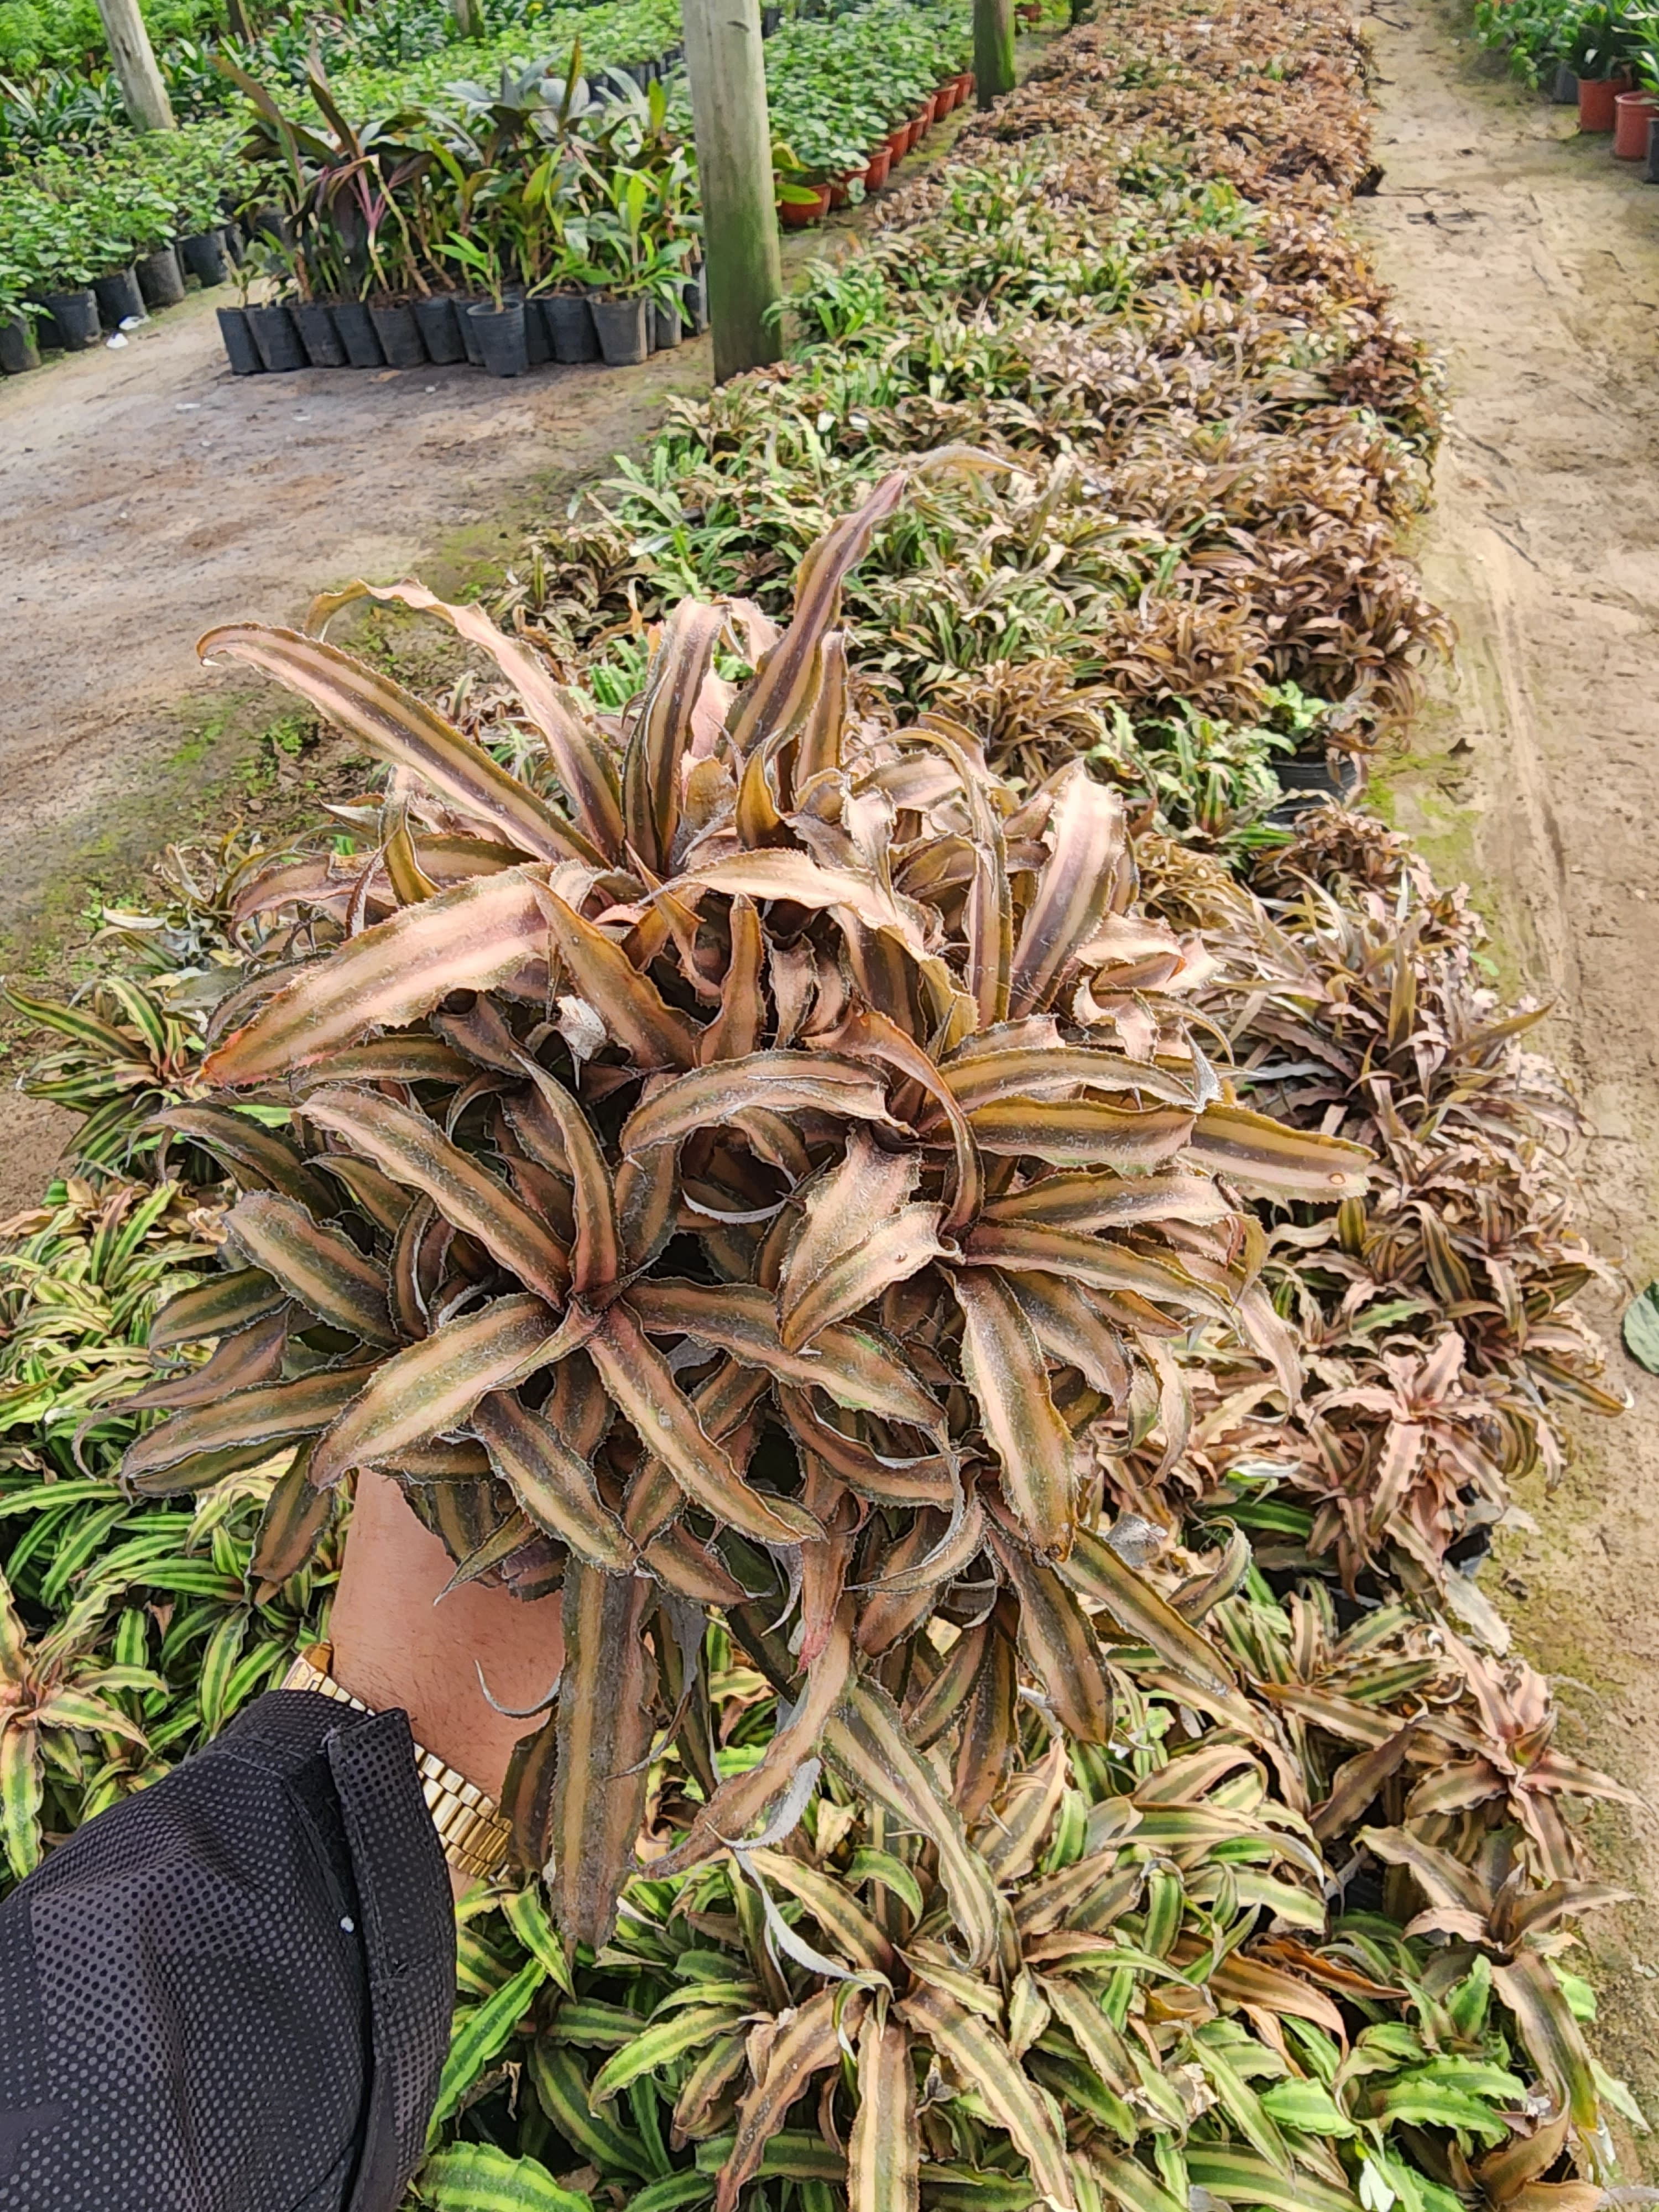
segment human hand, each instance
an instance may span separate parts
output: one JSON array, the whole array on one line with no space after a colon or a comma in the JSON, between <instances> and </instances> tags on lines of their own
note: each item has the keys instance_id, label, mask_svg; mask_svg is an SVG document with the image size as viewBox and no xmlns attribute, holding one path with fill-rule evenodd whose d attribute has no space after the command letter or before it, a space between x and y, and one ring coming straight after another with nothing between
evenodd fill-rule
<instances>
[{"instance_id":1,"label":"human hand","mask_svg":"<svg viewBox=\"0 0 1659 2212\"><path fill-rule=\"evenodd\" d=\"M333 1677L343 1687L374 1710L398 1705L407 1711L416 1741L498 1801L514 1744L538 1724L538 1718L509 1717L493 1708L480 1685L479 1668L492 1696L502 1705L526 1709L544 1699L562 1664L562 1603L557 1595L525 1602L501 1589L468 1583L441 1597L455 1571L443 1543L417 1520L394 1480L364 1469L358 1476L341 1578L331 1618Z\"/></svg>"}]
</instances>

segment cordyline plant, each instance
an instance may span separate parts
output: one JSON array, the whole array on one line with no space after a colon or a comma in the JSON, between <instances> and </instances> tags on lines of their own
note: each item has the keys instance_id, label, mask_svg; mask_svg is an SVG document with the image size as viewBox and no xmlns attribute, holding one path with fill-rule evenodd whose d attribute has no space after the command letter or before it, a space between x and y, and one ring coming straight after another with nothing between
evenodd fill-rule
<instances>
[{"instance_id":1,"label":"cordyline plant","mask_svg":"<svg viewBox=\"0 0 1659 2212\"><path fill-rule=\"evenodd\" d=\"M469 1578L495 1572L524 1595L563 1584L566 1658L556 1710L520 1761L512 1805L526 1863L547 1864L565 1942L604 1945L640 1827L656 1732L678 1738L707 1796L674 1863L684 1868L743 1835L817 1753L934 1838L950 1918L976 1967L998 1958L1003 1908L960 1823L994 1793L1015 1740L1018 1648L1063 1728L1084 1744L1108 1740L1111 1690L1092 1612L1218 1686L1226 1670L1097 1533L1098 1449L1152 1425L1176 1385L1168 1342L1198 1322L1237 1325L1290 1364L1281 1331L1251 1286L1261 1240L1206 1170L1325 1198L1363 1187L1361 1148L1285 1131L1230 1103L1178 1012L1202 954L1130 913L1135 879L1118 798L1077 769L1021 805L949 724L852 726L836 611L842 578L905 490L897 473L812 550L781 635L746 611L685 603L666 625L619 758L605 732L479 613L399 588L495 654L546 744L545 790L517 779L407 693L320 641L250 625L211 633L203 648L270 670L395 764L381 848L369 863L277 872L257 902L306 910L288 962L236 996L204 1073L222 1096L170 1110L167 1126L220 1156L244 1191L225 1223L241 1267L185 1295L157 1324L163 1344L219 1337L191 1405L128 1450L126 1477L142 1490L191 1489L283 1443L304 1444L286 1483L297 1560L334 1485L364 1467L395 1473ZM720 1781L699 1727L702 1607L769 1623L781 1588L793 1713L756 1767ZM904 1734L896 1705L937 1612L963 1627L936 1717L962 1729L953 1808ZM710 667L717 640L742 623L759 665L735 699ZM230 1097L289 1107L286 1132L248 1119Z\"/></svg>"}]
</instances>

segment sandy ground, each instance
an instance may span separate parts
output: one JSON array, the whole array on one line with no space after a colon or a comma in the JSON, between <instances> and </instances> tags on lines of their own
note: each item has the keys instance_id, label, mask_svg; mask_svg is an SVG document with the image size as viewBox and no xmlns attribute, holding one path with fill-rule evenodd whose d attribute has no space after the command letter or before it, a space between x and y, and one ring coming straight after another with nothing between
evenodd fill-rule
<instances>
[{"instance_id":1,"label":"sandy ground","mask_svg":"<svg viewBox=\"0 0 1659 2212\"><path fill-rule=\"evenodd\" d=\"M1492 921L1507 986L1530 990L1555 1009L1537 1036L1573 1079L1584 1110L1583 1211L1600 1247L1634 1290L1659 1274L1659 852L1651 820L1659 753L1659 414L1654 337L1659 324L1659 192L1611 157L1609 139L1577 137L1575 115L1508 86L1464 39L1468 12L1431 0L1391 0L1366 16L1382 74L1378 155L1387 173L1363 217L1405 321L1443 349L1454 410L1420 555L1431 592L1459 625L1461 647L1390 785L1399 820L1419 836L1445 879L1468 878ZM1524 1486L1536 1534L1506 1539L1487 1579L1528 1655L1558 1682L1565 1741L1642 1793L1644 1804L1592 1824L1603 1868L1639 1893L1635 1903L1591 1923L1604 2011L1601 2041L1659 2120L1659 1384L1624 1357L1610 1328L1614 1378L1634 1391L1630 1419L1573 1423L1574 1470L1552 1498ZM1622 1291L1599 1316L1615 1323Z\"/></svg>"},{"instance_id":2,"label":"sandy ground","mask_svg":"<svg viewBox=\"0 0 1659 2212\"><path fill-rule=\"evenodd\" d=\"M120 811L176 751L186 714L227 680L198 670L193 642L210 624L242 617L292 620L313 591L356 574L395 577L440 549L508 554L528 502L594 471L656 423L666 392L707 386L708 340L659 355L634 370L548 369L505 382L463 368L233 377L222 358L213 314L222 291L154 322L118 353L100 349L0 385L0 609L4 610L6 724L0 736L0 930L10 930L82 848L118 836Z\"/></svg>"}]
</instances>

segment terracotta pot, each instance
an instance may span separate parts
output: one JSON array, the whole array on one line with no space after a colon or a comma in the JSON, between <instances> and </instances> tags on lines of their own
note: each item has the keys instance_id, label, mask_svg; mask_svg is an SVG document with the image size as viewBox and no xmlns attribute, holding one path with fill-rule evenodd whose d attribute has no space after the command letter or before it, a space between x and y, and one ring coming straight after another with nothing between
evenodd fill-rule
<instances>
[{"instance_id":1,"label":"terracotta pot","mask_svg":"<svg viewBox=\"0 0 1659 2212\"><path fill-rule=\"evenodd\" d=\"M1626 91L1615 95L1613 155L1619 159L1638 160L1646 156L1650 119L1659 111L1659 99L1645 91Z\"/></svg>"},{"instance_id":2,"label":"terracotta pot","mask_svg":"<svg viewBox=\"0 0 1659 2212\"><path fill-rule=\"evenodd\" d=\"M849 187L852 179L860 173L850 170L842 177L832 180L830 186L830 209L833 211L844 208L849 202Z\"/></svg>"},{"instance_id":3,"label":"terracotta pot","mask_svg":"<svg viewBox=\"0 0 1659 2212\"><path fill-rule=\"evenodd\" d=\"M976 81L973 70L962 72L957 82L961 88L960 99L964 104L974 97L976 88Z\"/></svg>"},{"instance_id":4,"label":"terracotta pot","mask_svg":"<svg viewBox=\"0 0 1659 2212\"><path fill-rule=\"evenodd\" d=\"M950 82L937 89L934 95L936 119L941 119L954 110L959 97L959 86L957 79L953 78Z\"/></svg>"},{"instance_id":5,"label":"terracotta pot","mask_svg":"<svg viewBox=\"0 0 1659 2212\"><path fill-rule=\"evenodd\" d=\"M1616 118L1616 100L1623 86L1616 80L1593 80L1581 77L1578 82L1578 113L1580 131L1587 133L1609 132L1613 130Z\"/></svg>"},{"instance_id":6,"label":"terracotta pot","mask_svg":"<svg viewBox=\"0 0 1659 2212\"><path fill-rule=\"evenodd\" d=\"M784 226L787 229L797 230L813 226L823 221L829 210L831 189L826 185L818 189L815 200L811 204L787 202L781 203L781 212Z\"/></svg>"},{"instance_id":7,"label":"terracotta pot","mask_svg":"<svg viewBox=\"0 0 1659 2212\"><path fill-rule=\"evenodd\" d=\"M881 147L872 155L864 173L864 183L867 192L878 191L885 187L889 179L891 161L890 149L884 141Z\"/></svg>"},{"instance_id":8,"label":"terracotta pot","mask_svg":"<svg viewBox=\"0 0 1659 2212\"><path fill-rule=\"evenodd\" d=\"M908 124L889 131L885 143L890 157L890 163L895 165L903 158L910 147Z\"/></svg>"},{"instance_id":9,"label":"terracotta pot","mask_svg":"<svg viewBox=\"0 0 1659 2212\"><path fill-rule=\"evenodd\" d=\"M907 150L914 150L921 143L927 131L929 118L924 115L913 118L908 126L906 136Z\"/></svg>"}]
</instances>

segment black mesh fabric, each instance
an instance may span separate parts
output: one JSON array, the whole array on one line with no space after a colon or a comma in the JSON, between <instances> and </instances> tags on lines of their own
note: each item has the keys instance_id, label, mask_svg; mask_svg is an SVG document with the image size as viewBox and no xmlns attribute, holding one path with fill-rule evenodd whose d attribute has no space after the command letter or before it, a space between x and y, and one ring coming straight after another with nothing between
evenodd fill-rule
<instances>
[{"instance_id":1,"label":"black mesh fabric","mask_svg":"<svg viewBox=\"0 0 1659 2212\"><path fill-rule=\"evenodd\" d=\"M0 1905L0 2212L392 2212L419 2157L445 2052L454 1987L454 1923L441 1851L419 1791L407 1721L400 1712L361 1717L313 1693L277 1692L258 1700L212 1745L154 1787L90 1822Z\"/></svg>"}]
</instances>

